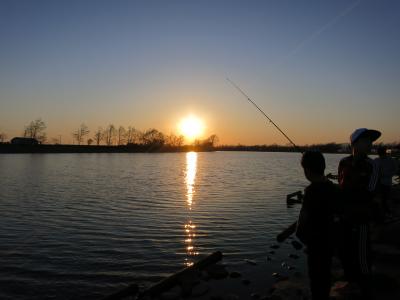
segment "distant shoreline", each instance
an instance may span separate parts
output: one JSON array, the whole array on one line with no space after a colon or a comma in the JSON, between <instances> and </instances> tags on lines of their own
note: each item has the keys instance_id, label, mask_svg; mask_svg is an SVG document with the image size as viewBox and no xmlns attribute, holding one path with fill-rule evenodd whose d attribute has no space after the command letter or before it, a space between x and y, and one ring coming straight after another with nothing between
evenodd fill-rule
<instances>
[{"instance_id":1,"label":"distant shoreline","mask_svg":"<svg viewBox=\"0 0 400 300\"><path fill-rule=\"evenodd\" d=\"M118 145L89 145L49 144L25 145L6 143L0 143L0 154L24 154L35 153L39 154L54 153L170 153L189 152L193 151L198 152L228 151L247 152L283 152L294 153L298 152L294 147L286 145L254 145L250 146L242 145L227 145L211 146L210 144L202 145L193 145L173 146L166 144L162 145L158 144L140 144ZM304 151L313 149L317 149L323 153L336 154L346 154L350 153L350 147L345 147L341 144L329 143L331 144L323 144L300 146L300 149ZM392 155L398 157L400 152L397 147L393 147ZM373 149L373 154L377 150Z\"/></svg>"},{"instance_id":2,"label":"distant shoreline","mask_svg":"<svg viewBox=\"0 0 400 300\"><path fill-rule=\"evenodd\" d=\"M188 152L192 151L199 152L228 151L253 152L298 152L293 147L287 146L270 146L266 145L244 146L240 145L234 146L215 146L217 147L198 145L197 146L191 145L178 146L162 145L147 145L143 144L121 145L117 146L97 145L49 145L45 144L33 145L20 145L5 143L0 144L0 154L25 154L68 153L171 153ZM321 151L325 153L347 153L334 149L322 149L325 147L322 147ZM305 150L309 147L301 147Z\"/></svg>"},{"instance_id":3,"label":"distant shoreline","mask_svg":"<svg viewBox=\"0 0 400 300\"><path fill-rule=\"evenodd\" d=\"M187 152L192 151L203 152L208 151L206 152L214 151L214 148L202 146L187 146L175 147L171 146L149 145L136 144L132 145L109 146L105 145L48 145L44 144L34 145L23 145L7 144L0 144L0 154L37 153L37 154L56 153L144 153Z\"/></svg>"}]
</instances>

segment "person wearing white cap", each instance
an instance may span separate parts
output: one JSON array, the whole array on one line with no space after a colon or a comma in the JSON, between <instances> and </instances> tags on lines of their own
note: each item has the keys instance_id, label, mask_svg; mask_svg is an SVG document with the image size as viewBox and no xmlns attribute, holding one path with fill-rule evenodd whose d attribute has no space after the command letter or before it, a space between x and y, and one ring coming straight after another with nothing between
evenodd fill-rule
<instances>
[{"instance_id":1,"label":"person wearing white cap","mask_svg":"<svg viewBox=\"0 0 400 300\"><path fill-rule=\"evenodd\" d=\"M358 284L363 295L363 299L371 299L370 275L371 265L370 237L369 224L374 217L373 200L375 190L379 175L377 164L371 159L368 156L372 148L372 143L379 138L381 134L379 131L365 128L358 128L351 134L350 139L352 154L342 159L339 164L338 171L338 177L339 185L342 191L344 206L344 214L343 218L344 228L344 241L341 254L342 262L346 277L349 282Z\"/></svg>"}]
</instances>

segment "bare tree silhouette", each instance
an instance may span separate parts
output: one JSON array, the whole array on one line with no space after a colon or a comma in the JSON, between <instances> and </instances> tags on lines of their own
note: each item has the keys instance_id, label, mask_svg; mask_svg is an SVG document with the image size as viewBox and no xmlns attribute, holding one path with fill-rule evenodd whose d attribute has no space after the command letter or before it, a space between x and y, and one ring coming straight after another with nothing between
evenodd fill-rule
<instances>
[{"instance_id":1,"label":"bare tree silhouette","mask_svg":"<svg viewBox=\"0 0 400 300\"><path fill-rule=\"evenodd\" d=\"M24 133L24 137L33 138L37 140L41 143L45 142L47 137L46 136L45 130L47 127L44 121L40 118L30 122L29 124L25 126Z\"/></svg>"},{"instance_id":2,"label":"bare tree silhouette","mask_svg":"<svg viewBox=\"0 0 400 300\"><path fill-rule=\"evenodd\" d=\"M102 141L104 133L102 128L100 126L94 134L94 141L95 141L97 146L99 146L101 141Z\"/></svg>"},{"instance_id":3,"label":"bare tree silhouette","mask_svg":"<svg viewBox=\"0 0 400 300\"><path fill-rule=\"evenodd\" d=\"M82 123L78 129L72 133L73 138L77 141L78 145L79 145L83 142L85 135L86 137L89 133L90 132L88 128L85 124Z\"/></svg>"},{"instance_id":4,"label":"bare tree silhouette","mask_svg":"<svg viewBox=\"0 0 400 300\"><path fill-rule=\"evenodd\" d=\"M124 127L122 126L121 125L118 129L117 135L118 134L117 144L119 145L123 145L125 143L126 139L126 131Z\"/></svg>"},{"instance_id":5,"label":"bare tree silhouette","mask_svg":"<svg viewBox=\"0 0 400 300\"><path fill-rule=\"evenodd\" d=\"M7 136L4 132L0 132L0 142L3 143L4 143L7 138Z\"/></svg>"},{"instance_id":6,"label":"bare tree silhouette","mask_svg":"<svg viewBox=\"0 0 400 300\"><path fill-rule=\"evenodd\" d=\"M215 147L216 145L219 141L218 135L214 134L212 135L203 141L204 144L208 146Z\"/></svg>"},{"instance_id":7,"label":"bare tree silhouette","mask_svg":"<svg viewBox=\"0 0 400 300\"><path fill-rule=\"evenodd\" d=\"M103 134L103 138L105 141L106 145L108 145L109 146L114 144L116 135L116 130L114 125L112 124L110 124L105 130Z\"/></svg>"},{"instance_id":8,"label":"bare tree silhouette","mask_svg":"<svg viewBox=\"0 0 400 300\"><path fill-rule=\"evenodd\" d=\"M126 139L126 143L129 144L133 144L135 141L135 133L136 129L134 128L135 127L129 126L126 132L126 136L125 134Z\"/></svg>"},{"instance_id":9,"label":"bare tree silhouette","mask_svg":"<svg viewBox=\"0 0 400 300\"><path fill-rule=\"evenodd\" d=\"M165 139L163 133L155 129L150 129L145 132L144 132L142 136L142 140L143 144L148 145L161 146L165 143Z\"/></svg>"},{"instance_id":10,"label":"bare tree silhouette","mask_svg":"<svg viewBox=\"0 0 400 300\"><path fill-rule=\"evenodd\" d=\"M170 146L175 147L181 147L183 144L184 140L184 136L182 135L178 136L172 133L170 135L166 136L165 137L165 143Z\"/></svg>"}]
</instances>

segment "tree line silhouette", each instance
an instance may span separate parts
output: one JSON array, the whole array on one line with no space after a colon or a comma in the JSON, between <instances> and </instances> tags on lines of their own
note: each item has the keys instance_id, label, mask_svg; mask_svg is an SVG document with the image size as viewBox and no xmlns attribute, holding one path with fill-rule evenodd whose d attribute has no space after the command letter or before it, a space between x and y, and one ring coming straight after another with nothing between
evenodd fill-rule
<instances>
[{"instance_id":1,"label":"tree line silhouette","mask_svg":"<svg viewBox=\"0 0 400 300\"><path fill-rule=\"evenodd\" d=\"M126 128L123 126L116 126L110 124L104 128L99 126L94 132L91 132L87 125L83 123L71 132L74 144L80 146L88 146L129 147L130 150L145 151L181 151L194 150L241 151L282 152L297 152L291 145L279 145L275 144L269 145L218 145L219 140L218 136L214 134L203 140L195 140L189 145L185 144L185 139L183 135L177 135L172 133L167 135L153 128L143 131L139 130L132 126ZM41 145L62 145L61 136L48 139L46 133L47 125L40 117L28 123L24 128L22 137L36 139ZM317 149L324 153L346 153L350 151L348 143L327 143L323 144L302 145L300 148L304 151L312 149ZM395 143L376 143L374 147L384 146L398 153L400 152L400 142ZM0 143L4 144L8 137L4 132L0 131Z\"/></svg>"},{"instance_id":2,"label":"tree line silhouette","mask_svg":"<svg viewBox=\"0 0 400 300\"><path fill-rule=\"evenodd\" d=\"M139 130L132 126L126 128L123 126L116 126L110 124L104 128L99 127L92 133L87 125L83 123L70 133L74 144L79 146L83 145L94 146L128 146L132 147L137 146L151 147L153 149L158 149L162 147L171 148L179 148L185 146L185 139L183 135L177 135L172 133L168 135L158 130L153 128L143 131ZM61 136L48 139L46 134L47 124L40 118L39 118L28 123L24 128L23 133L23 137L37 140L41 144L58 145L62 145ZM214 147L218 141L218 137L214 134L207 138L195 140L189 145L197 147ZM6 134L0 132L0 142L4 143L7 138Z\"/></svg>"}]
</instances>

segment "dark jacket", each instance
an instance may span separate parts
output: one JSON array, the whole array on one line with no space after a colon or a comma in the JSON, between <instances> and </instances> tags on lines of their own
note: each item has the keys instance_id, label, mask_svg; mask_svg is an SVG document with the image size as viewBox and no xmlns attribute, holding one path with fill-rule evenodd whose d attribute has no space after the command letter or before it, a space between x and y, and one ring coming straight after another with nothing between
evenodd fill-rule
<instances>
[{"instance_id":1,"label":"dark jacket","mask_svg":"<svg viewBox=\"0 0 400 300\"><path fill-rule=\"evenodd\" d=\"M325 182L311 183L305 190L303 202L299 217L297 230L296 234L301 241L308 246L319 245L325 247L332 243L335 235L335 223L342 210L341 199L338 187L327 179Z\"/></svg>"},{"instance_id":2,"label":"dark jacket","mask_svg":"<svg viewBox=\"0 0 400 300\"><path fill-rule=\"evenodd\" d=\"M338 171L338 177L339 185L343 194L343 198L345 210L345 218L348 222L355 223L367 223L375 216L373 200L377 182L379 178L379 173L377 164L371 159L366 156L355 160L354 156L351 155L340 160Z\"/></svg>"}]
</instances>

